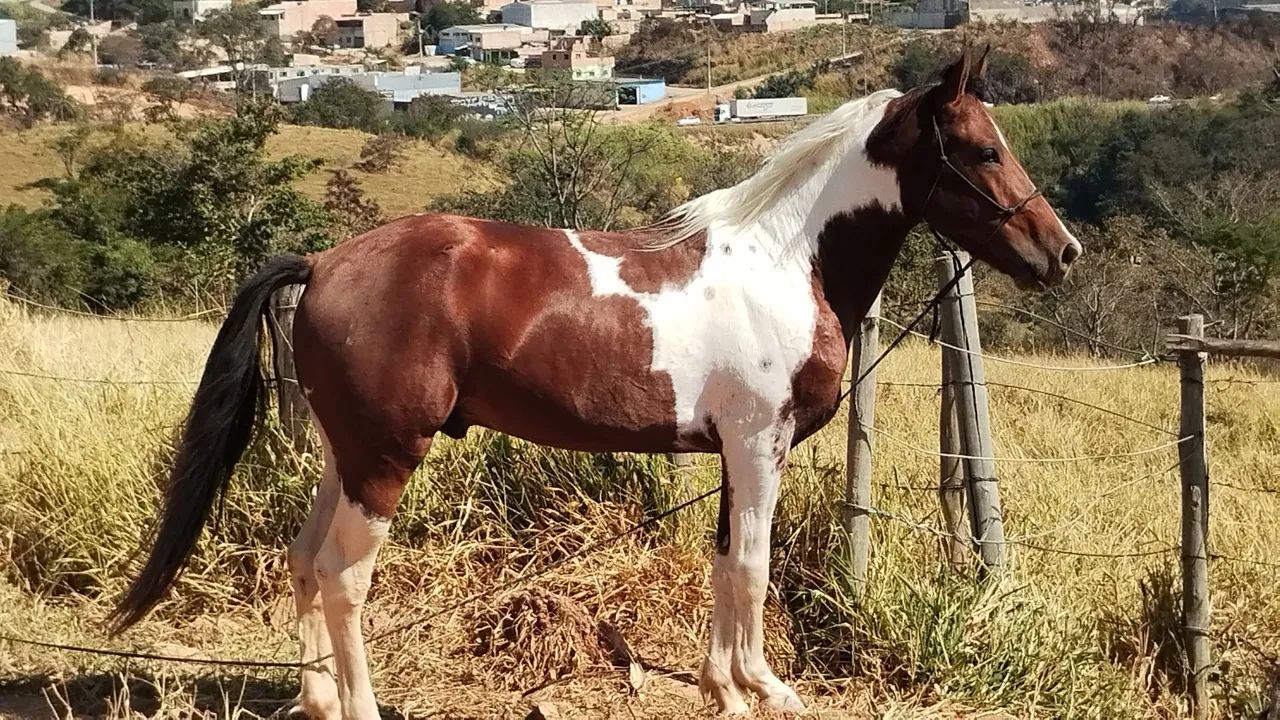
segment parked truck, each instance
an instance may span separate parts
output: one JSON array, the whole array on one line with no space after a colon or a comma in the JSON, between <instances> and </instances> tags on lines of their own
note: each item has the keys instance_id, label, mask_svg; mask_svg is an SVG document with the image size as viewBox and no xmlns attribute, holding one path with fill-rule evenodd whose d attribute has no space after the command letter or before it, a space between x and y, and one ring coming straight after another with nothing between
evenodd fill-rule
<instances>
[{"instance_id":1,"label":"parked truck","mask_svg":"<svg viewBox=\"0 0 1280 720\"><path fill-rule=\"evenodd\" d=\"M723 103L716 106L715 118L716 122L741 122L762 121L800 117L807 115L807 99L803 97L737 99L729 103Z\"/></svg>"}]
</instances>

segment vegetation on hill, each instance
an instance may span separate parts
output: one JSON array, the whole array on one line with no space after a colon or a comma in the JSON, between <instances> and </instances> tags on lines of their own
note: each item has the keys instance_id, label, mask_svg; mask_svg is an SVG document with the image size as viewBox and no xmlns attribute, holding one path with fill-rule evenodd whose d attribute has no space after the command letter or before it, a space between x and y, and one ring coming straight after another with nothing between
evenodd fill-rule
<instances>
[{"instance_id":1,"label":"vegetation on hill","mask_svg":"<svg viewBox=\"0 0 1280 720\"><path fill-rule=\"evenodd\" d=\"M876 47L886 42L893 32L882 28L852 25L843 30L840 26L824 25L780 33L760 34L719 31L711 27L697 26L668 19L654 19L643 22L628 44L616 52L616 67L619 74L634 76L661 77L671 83L698 86L707 85L708 57L710 52L711 85L721 85L803 66L848 52Z\"/></svg>"}]
</instances>

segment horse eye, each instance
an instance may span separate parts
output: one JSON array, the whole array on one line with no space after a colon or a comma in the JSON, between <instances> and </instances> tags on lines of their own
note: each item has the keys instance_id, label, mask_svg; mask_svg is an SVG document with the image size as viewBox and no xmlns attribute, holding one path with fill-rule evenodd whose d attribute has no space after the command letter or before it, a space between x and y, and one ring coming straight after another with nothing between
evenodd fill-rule
<instances>
[{"instance_id":1,"label":"horse eye","mask_svg":"<svg viewBox=\"0 0 1280 720\"><path fill-rule=\"evenodd\" d=\"M998 151L993 147L987 147L982 149L981 154L981 159L983 163L995 164L1000 162Z\"/></svg>"}]
</instances>

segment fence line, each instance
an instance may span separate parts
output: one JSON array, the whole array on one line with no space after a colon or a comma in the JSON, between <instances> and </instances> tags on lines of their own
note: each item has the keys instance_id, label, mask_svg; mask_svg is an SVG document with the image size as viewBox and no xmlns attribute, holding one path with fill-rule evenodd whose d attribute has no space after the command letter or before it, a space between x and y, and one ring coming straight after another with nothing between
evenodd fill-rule
<instances>
[{"instance_id":1,"label":"fence line","mask_svg":"<svg viewBox=\"0 0 1280 720\"><path fill-rule=\"evenodd\" d=\"M37 379L61 382L131 386L164 385L196 385L199 381L191 380L126 380L99 378L83 378L37 373L0 368L0 374Z\"/></svg>"},{"instance_id":2,"label":"fence line","mask_svg":"<svg viewBox=\"0 0 1280 720\"><path fill-rule=\"evenodd\" d=\"M4 299L56 313L102 320L111 320L125 322L140 322L163 323L188 322L199 320L214 315L225 315L228 309L224 307L201 311L182 316L169 317L149 316L117 315L102 314L45 304L5 292Z\"/></svg>"},{"instance_id":3,"label":"fence line","mask_svg":"<svg viewBox=\"0 0 1280 720\"><path fill-rule=\"evenodd\" d=\"M1210 479L1209 485L1213 486L1226 488L1239 491L1268 494L1275 494L1280 493L1280 488L1271 488L1243 486L1221 481Z\"/></svg>"},{"instance_id":4,"label":"fence line","mask_svg":"<svg viewBox=\"0 0 1280 720\"><path fill-rule=\"evenodd\" d=\"M1216 561L1220 560L1230 563L1234 563L1259 566L1273 568L1280 568L1280 563L1268 561L1230 556L1218 553L1211 552L1208 557L1212 560Z\"/></svg>"},{"instance_id":5,"label":"fence line","mask_svg":"<svg viewBox=\"0 0 1280 720\"><path fill-rule=\"evenodd\" d=\"M991 381L987 381L986 385L990 387L997 387L1022 391L1056 398L1096 410L1149 428L1176 437L1177 433L1173 431L1147 422L1105 407L1072 397L1049 391L1014 384ZM889 381L879 381L879 385L890 387L901 387L924 388L939 390L943 385L924 383L916 383Z\"/></svg>"},{"instance_id":6,"label":"fence line","mask_svg":"<svg viewBox=\"0 0 1280 720\"><path fill-rule=\"evenodd\" d=\"M887 318L880 318L883 322L937 345L968 355L978 356L991 361L1042 370L1051 371L1098 372L1125 370L1150 365L1160 362L1159 358L1151 357L1131 363L1105 366L1056 366L1025 362L988 354L950 344L913 330L909 330L905 327Z\"/></svg>"},{"instance_id":7,"label":"fence line","mask_svg":"<svg viewBox=\"0 0 1280 720\"><path fill-rule=\"evenodd\" d=\"M1054 457L988 456L979 456L956 453L940 452L923 448L888 433L879 428L864 425L863 428L885 437L896 444L923 455L937 457L970 460L982 460L994 462L1007 462L1037 464L1038 463L1049 464L1132 457L1156 453L1179 445L1191 439L1191 435L1158 445L1138 450L1102 454Z\"/></svg>"},{"instance_id":8,"label":"fence line","mask_svg":"<svg viewBox=\"0 0 1280 720\"><path fill-rule=\"evenodd\" d=\"M1093 338L1087 334L1069 327L1059 322L1022 308L1015 307L992 301L979 300L975 299L975 303L980 306L996 308L1022 315L1052 326L1086 341L1100 346L1145 358L1152 357L1152 353L1125 347Z\"/></svg>"}]
</instances>

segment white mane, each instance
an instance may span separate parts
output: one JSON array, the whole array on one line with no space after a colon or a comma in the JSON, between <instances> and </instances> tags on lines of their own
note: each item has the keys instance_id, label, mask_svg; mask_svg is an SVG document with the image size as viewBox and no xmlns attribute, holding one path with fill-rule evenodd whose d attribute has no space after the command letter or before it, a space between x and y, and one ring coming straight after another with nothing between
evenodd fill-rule
<instances>
[{"instance_id":1,"label":"white mane","mask_svg":"<svg viewBox=\"0 0 1280 720\"><path fill-rule=\"evenodd\" d=\"M844 155L857 134L853 132L869 114L903 93L892 90L883 90L845 104L792 135L774 155L752 176L737 185L712 192L689 201L671 211L656 227L661 233L651 247L658 249L674 246L717 223L738 227L748 226L762 218L800 182L811 177L821 169Z\"/></svg>"}]
</instances>

